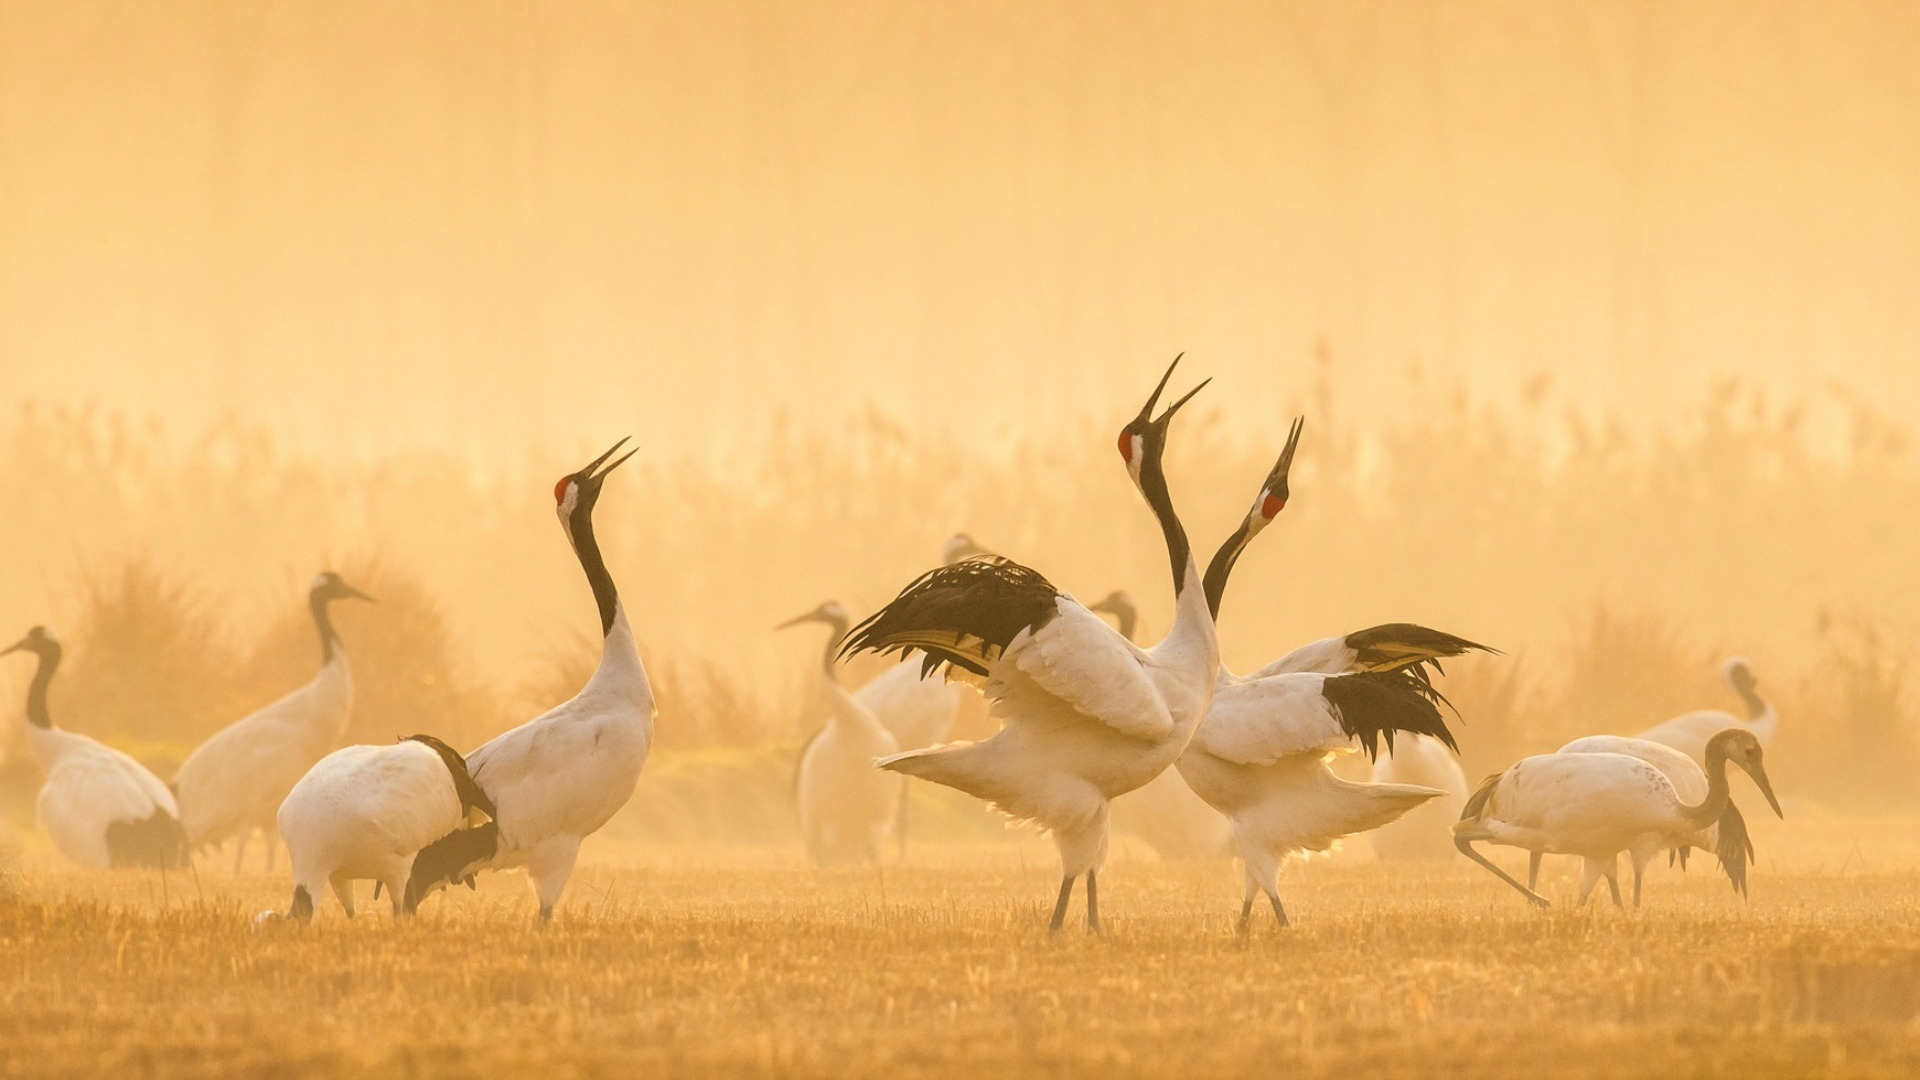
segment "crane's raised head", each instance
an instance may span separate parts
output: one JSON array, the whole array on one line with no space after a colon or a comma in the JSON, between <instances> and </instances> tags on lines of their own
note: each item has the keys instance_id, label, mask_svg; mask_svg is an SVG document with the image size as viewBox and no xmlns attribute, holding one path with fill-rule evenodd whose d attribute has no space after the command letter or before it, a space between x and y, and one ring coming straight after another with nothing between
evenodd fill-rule
<instances>
[{"instance_id":1,"label":"crane's raised head","mask_svg":"<svg viewBox=\"0 0 1920 1080\"><path fill-rule=\"evenodd\" d=\"M1726 685L1737 693L1744 694L1752 692L1757 685L1757 680L1750 663L1745 657L1734 656L1726 659L1722 666L1722 675Z\"/></svg>"},{"instance_id":2,"label":"crane's raised head","mask_svg":"<svg viewBox=\"0 0 1920 1080\"><path fill-rule=\"evenodd\" d=\"M1118 440L1118 449L1135 484L1145 490L1146 477L1158 475L1168 427L1174 414L1211 380L1204 380L1163 412L1158 418L1153 418L1152 411L1183 354L1176 357L1136 417L1121 430Z\"/></svg>"},{"instance_id":3,"label":"crane's raised head","mask_svg":"<svg viewBox=\"0 0 1920 1080\"><path fill-rule=\"evenodd\" d=\"M994 553L980 545L966 532L956 532L942 545L942 564L948 565L972 558L990 556Z\"/></svg>"},{"instance_id":4,"label":"crane's raised head","mask_svg":"<svg viewBox=\"0 0 1920 1080\"><path fill-rule=\"evenodd\" d=\"M590 515L606 476L635 453L637 448L606 465L607 460L628 441L628 437L618 441L608 450L581 469L562 477L555 485L556 512L568 534L572 536L575 520Z\"/></svg>"},{"instance_id":5,"label":"crane's raised head","mask_svg":"<svg viewBox=\"0 0 1920 1080\"><path fill-rule=\"evenodd\" d=\"M1728 728L1715 734L1706 745L1705 757L1710 766L1716 757L1737 766L1747 773L1759 789L1777 816L1784 816L1763 766L1764 751L1759 740L1752 732L1742 728Z\"/></svg>"},{"instance_id":6,"label":"crane's raised head","mask_svg":"<svg viewBox=\"0 0 1920 1080\"><path fill-rule=\"evenodd\" d=\"M43 626L35 625L18 641L4 650L0 650L0 656L22 651L43 655L50 651L57 652L60 646L54 635Z\"/></svg>"},{"instance_id":7,"label":"crane's raised head","mask_svg":"<svg viewBox=\"0 0 1920 1080\"><path fill-rule=\"evenodd\" d=\"M339 574L333 571L324 571L315 577L310 586L310 595L313 599L323 602L349 598L375 602L373 597L346 582Z\"/></svg>"},{"instance_id":8,"label":"crane's raised head","mask_svg":"<svg viewBox=\"0 0 1920 1080\"><path fill-rule=\"evenodd\" d=\"M1129 593L1116 589L1098 601L1088 606L1088 610L1098 613L1105 613L1114 616L1121 634L1131 640L1137 620L1137 608Z\"/></svg>"},{"instance_id":9,"label":"crane's raised head","mask_svg":"<svg viewBox=\"0 0 1920 1080\"><path fill-rule=\"evenodd\" d=\"M1289 473L1304 425L1304 417L1297 417L1293 422L1288 439L1273 468L1264 482L1249 512L1248 525L1250 533L1257 532L1276 517L1286 506L1290 497Z\"/></svg>"},{"instance_id":10,"label":"crane's raised head","mask_svg":"<svg viewBox=\"0 0 1920 1080\"><path fill-rule=\"evenodd\" d=\"M849 613L839 602L830 600L822 603L816 608L778 624L774 629L783 629L811 622L823 623L835 627L843 634L851 622Z\"/></svg>"}]
</instances>

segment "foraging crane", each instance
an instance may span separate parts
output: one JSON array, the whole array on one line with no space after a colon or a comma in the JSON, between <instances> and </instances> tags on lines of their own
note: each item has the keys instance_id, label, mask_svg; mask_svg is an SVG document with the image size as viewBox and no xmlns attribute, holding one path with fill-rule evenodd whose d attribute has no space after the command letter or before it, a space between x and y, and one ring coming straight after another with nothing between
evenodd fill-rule
<instances>
[{"instance_id":1,"label":"foraging crane","mask_svg":"<svg viewBox=\"0 0 1920 1080\"><path fill-rule=\"evenodd\" d=\"M1641 732L1633 737L1670 746L1686 754L1698 763L1704 763L1705 747L1714 734L1724 729L1734 728L1751 731L1763 749L1769 746L1777 728L1778 718L1773 706L1757 693L1757 679L1748 660L1735 656L1722 661L1722 681L1742 699L1748 714L1746 721L1721 710L1702 710L1686 713Z\"/></svg>"},{"instance_id":2,"label":"foraging crane","mask_svg":"<svg viewBox=\"0 0 1920 1080\"><path fill-rule=\"evenodd\" d=\"M817 865L862 861L878 863L885 836L899 814L904 785L902 776L873 768L874 759L897 753L900 744L875 716L840 685L834 673L834 657L851 621L843 606L831 601L779 625L778 630L810 622L823 623L833 630L824 654L819 684L828 715L825 725L804 747L797 768L795 790L803 837L811 860Z\"/></svg>"},{"instance_id":3,"label":"foraging crane","mask_svg":"<svg viewBox=\"0 0 1920 1080\"><path fill-rule=\"evenodd\" d=\"M36 798L36 819L65 856L87 868L154 867L164 869L185 866L189 857L175 797L155 775L130 756L86 736L53 726L48 709L47 693L64 651L55 637L42 626L35 626L18 642L0 653L31 652L39 661L28 690L26 708L28 743L47 776Z\"/></svg>"},{"instance_id":4,"label":"foraging crane","mask_svg":"<svg viewBox=\"0 0 1920 1080\"><path fill-rule=\"evenodd\" d=\"M320 640L322 664L314 680L265 707L219 731L194 750L182 764L173 783L189 843L196 849L236 838L235 873L239 873L248 840L257 829L265 836L270 870L276 841L276 812L298 779L343 739L351 714L352 684L347 654L330 618L330 604L343 599L373 600L330 570L319 574L309 586L308 605Z\"/></svg>"},{"instance_id":5,"label":"foraging crane","mask_svg":"<svg viewBox=\"0 0 1920 1080\"><path fill-rule=\"evenodd\" d=\"M1162 859L1204 858L1225 855L1231 851L1232 835L1229 821L1197 796L1176 769L1166 769L1139 788L1112 801L1112 822L1115 829L1143 840ZM1112 615L1119 633L1132 642L1138 621L1137 608L1129 593L1116 589L1105 598L1088 606L1088 610Z\"/></svg>"},{"instance_id":6,"label":"foraging crane","mask_svg":"<svg viewBox=\"0 0 1920 1080\"><path fill-rule=\"evenodd\" d=\"M1465 774L1454 754L1440 740L1426 735L1401 736L1388 755L1377 758L1372 767L1371 782L1409 784L1440 790L1445 793L1409 811L1405 816L1374 831L1370 837L1376 856L1384 860L1415 860L1453 857L1450 826L1458 818L1470 790Z\"/></svg>"},{"instance_id":7,"label":"foraging crane","mask_svg":"<svg viewBox=\"0 0 1920 1080\"><path fill-rule=\"evenodd\" d=\"M926 672L943 663L985 680L985 693L1004 726L990 738L908 751L879 760L879 767L941 783L987 801L1012 818L1034 822L1050 831L1059 852L1063 877L1049 929L1061 928L1076 879L1086 877L1087 926L1098 931L1097 873L1107 855L1109 800L1148 782L1180 755L1211 698L1218 655L1213 623L1184 528L1172 506L1162 462L1170 420L1199 387L1154 419L1151 413L1174 369L1171 365L1141 411L1120 433L1118 446L1129 475L1161 524L1175 586L1175 619L1164 640L1149 650L1134 646L1097 616L1030 568L999 558L972 559L930 571L849 634L841 651L921 652Z\"/></svg>"},{"instance_id":8,"label":"foraging crane","mask_svg":"<svg viewBox=\"0 0 1920 1080\"><path fill-rule=\"evenodd\" d=\"M1421 664L1482 646L1432 630L1402 636L1434 643L1421 649L1406 641L1381 639L1381 650L1397 658L1398 666L1361 667L1362 648L1348 655L1322 642L1290 654L1300 669L1285 669L1288 657L1247 678L1220 666L1211 705L1176 767L1199 798L1228 818L1243 867L1243 899L1238 926L1245 933L1256 894L1265 893L1279 926L1289 922L1276 888L1280 866L1292 855L1329 851L1344 837L1388 823L1444 791L1414 785L1355 783L1338 778L1326 765L1335 753L1350 751L1356 742L1373 757L1383 736L1392 749L1396 731L1430 735L1452 746L1452 738L1436 705L1440 700ZM1297 419L1280 459L1263 484L1242 524L1221 546L1209 566L1203 586L1210 611L1217 617L1228 576L1247 545L1285 506L1289 496L1288 472L1303 426ZM1315 671L1315 665L1356 670Z\"/></svg>"},{"instance_id":9,"label":"foraging crane","mask_svg":"<svg viewBox=\"0 0 1920 1080\"><path fill-rule=\"evenodd\" d=\"M571 873L583 839L603 826L631 797L653 741L654 696L616 587L605 565L593 531L592 512L606 477L634 452L601 466L628 441L624 438L585 467L562 478L555 487L556 513L592 590L603 633L602 653L596 670L576 697L484 744L466 757L474 780L497 807L493 822L452 833L422 850L414 862L408 888L411 905L442 886L466 880L479 870L525 868L533 882L542 923L549 921Z\"/></svg>"},{"instance_id":10,"label":"foraging crane","mask_svg":"<svg viewBox=\"0 0 1920 1080\"><path fill-rule=\"evenodd\" d=\"M384 886L396 918L412 913L404 899L413 861L423 847L462 827L473 812L492 816L494 805L473 780L462 757L446 743L429 735L414 735L390 745L352 745L326 755L296 783L277 812L277 825L288 849L294 884L288 917L310 922L321 887L330 886L350 919L355 915L353 881L366 878L376 881L375 899Z\"/></svg>"},{"instance_id":11,"label":"foraging crane","mask_svg":"<svg viewBox=\"0 0 1920 1080\"><path fill-rule=\"evenodd\" d=\"M1645 761L1666 776L1679 798L1690 803L1703 800L1709 785L1704 770L1692 758L1668 745L1641 739L1602 735L1585 737L1571 741L1555 752L1561 754L1621 753ZM1685 845L1663 845L1672 858L1676 853L1683 870L1691 846L1714 851L1736 892L1746 896L1746 870L1754 852L1742 814L1730 797L1718 822L1699 831ZM1531 852L1528 885L1535 888L1541 853ZM1635 866L1635 897L1638 904L1641 869Z\"/></svg>"},{"instance_id":12,"label":"foraging crane","mask_svg":"<svg viewBox=\"0 0 1920 1080\"><path fill-rule=\"evenodd\" d=\"M1720 822L1729 802L1728 762L1748 773L1777 815L1781 812L1763 766L1764 751L1752 731L1728 728L1712 736L1705 749L1707 790L1699 802L1685 802L1662 770L1640 758L1620 753L1561 753L1531 756L1486 779L1470 797L1454 830L1456 848L1541 907L1550 906L1546 898L1517 881L1471 846L1474 841L1486 841L1536 852L1582 856L1585 866L1579 903L1584 907L1596 882L1605 877L1617 907L1622 905L1616 874L1618 853L1629 852L1637 881L1647 861L1660 850L1694 843L1699 832Z\"/></svg>"}]
</instances>

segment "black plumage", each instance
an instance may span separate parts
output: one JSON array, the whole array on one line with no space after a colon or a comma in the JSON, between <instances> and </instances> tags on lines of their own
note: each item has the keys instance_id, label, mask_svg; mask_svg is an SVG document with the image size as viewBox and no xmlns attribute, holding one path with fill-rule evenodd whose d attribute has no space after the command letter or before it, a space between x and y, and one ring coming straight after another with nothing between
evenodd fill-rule
<instances>
[{"instance_id":1,"label":"black plumage","mask_svg":"<svg viewBox=\"0 0 1920 1080\"><path fill-rule=\"evenodd\" d=\"M450 746L436 737L424 734L414 734L401 741L415 741L427 746L438 754L449 769L455 789L461 803L463 813L477 809L492 819L497 813L493 802L473 779L462 756Z\"/></svg>"},{"instance_id":2,"label":"black plumage","mask_svg":"<svg viewBox=\"0 0 1920 1080\"><path fill-rule=\"evenodd\" d=\"M1058 590L1038 572L1002 557L976 558L934 569L907 586L894 600L855 627L846 637L839 652L842 657L863 651L908 654L918 649L924 656L923 674L930 673L943 662L981 676L1023 629L1040 630L1058 614Z\"/></svg>"},{"instance_id":3,"label":"black plumage","mask_svg":"<svg viewBox=\"0 0 1920 1080\"><path fill-rule=\"evenodd\" d=\"M1345 644L1357 653L1357 663L1366 670L1395 670L1411 666L1425 675L1422 665L1431 665L1435 671L1440 671L1439 659L1460 656L1472 650L1498 654L1499 650L1441 631L1410 623L1389 623L1346 634Z\"/></svg>"},{"instance_id":4,"label":"black plumage","mask_svg":"<svg viewBox=\"0 0 1920 1080\"><path fill-rule=\"evenodd\" d=\"M1716 854L1734 889L1743 897L1747 895L1747 866L1753 859L1754 851L1744 819L1737 807L1729 799L1718 823L1716 846Z\"/></svg>"},{"instance_id":5,"label":"black plumage","mask_svg":"<svg viewBox=\"0 0 1920 1080\"><path fill-rule=\"evenodd\" d=\"M1346 733L1360 742L1370 758L1377 758L1379 742L1383 737L1390 752L1396 732L1409 732L1432 736L1457 752L1455 741L1438 708L1446 699L1413 669L1392 671L1361 672L1326 678L1322 691Z\"/></svg>"},{"instance_id":6,"label":"black plumage","mask_svg":"<svg viewBox=\"0 0 1920 1080\"><path fill-rule=\"evenodd\" d=\"M498 822L490 821L475 828L457 830L423 848L414 859L405 891L403 911L410 914L417 910L419 902L438 888L464 882L472 888L474 873L497 853L499 841Z\"/></svg>"}]
</instances>

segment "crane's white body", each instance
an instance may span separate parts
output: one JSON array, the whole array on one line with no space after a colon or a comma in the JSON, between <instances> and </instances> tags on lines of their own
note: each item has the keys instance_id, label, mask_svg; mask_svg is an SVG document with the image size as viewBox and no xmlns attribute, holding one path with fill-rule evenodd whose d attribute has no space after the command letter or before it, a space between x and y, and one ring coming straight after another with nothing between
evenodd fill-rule
<instances>
[{"instance_id":1,"label":"crane's white body","mask_svg":"<svg viewBox=\"0 0 1920 1080\"><path fill-rule=\"evenodd\" d=\"M1443 742L1430 736L1404 732L1398 736L1390 752L1374 761L1371 778L1374 783L1415 785L1444 793L1410 810L1404 817L1381 827L1370 836L1376 856L1383 859L1404 860L1453 858L1456 854L1452 841L1451 826L1459 817L1469 791L1468 781L1455 755Z\"/></svg>"},{"instance_id":2,"label":"crane's white body","mask_svg":"<svg viewBox=\"0 0 1920 1080\"><path fill-rule=\"evenodd\" d=\"M1210 708L1176 767L1195 793L1227 818L1245 871L1243 913L1257 893L1266 892L1280 915L1276 878L1284 862L1293 855L1330 852L1343 837L1379 827L1445 792L1431 788L1400 784L1353 783L1336 777L1326 764L1334 754L1352 751L1356 746L1324 692L1331 675L1314 672L1289 672L1243 677L1221 668Z\"/></svg>"},{"instance_id":3,"label":"crane's white body","mask_svg":"<svg viewBox=\"0 0 1920 1080\"><path fill-rule=\"evenodd\" d=\"M922 664L916 659L894 665L853 692L853 698L866 709L890 732L897 749L915 749L943 742L949 737L956 722L965 695L972 692L965 684L949 681L937 675L921 677Z\"/></svg>"},{"instance_id":4,"label":"crane's white body","mask_svg":"<svg viewBox=\"0 0 1920 1080\"><path fill-rule=\"evenodd\" d=\"M879 862L884 842L895 824L905 781L899 774L874 768L874 760L898 752L899 743L871 712L836 684L822 688L828 715L826 725L807 746L799 763L796 791L802 834L811 860L818 866L859 862Z\"/></svg>"},{"instance_id":5,"label":"crane's white body","mask_svg":"<svg viewBox=\"0 0 1920 1080\"><path fill-rule=\"evenodd\" d=\"M255 828L264 833L271 853L276 827L276 813L298 780L344 738L352 708L352 679L346 652L338 646L313 680L249 716L222 729L193 751L182 765L174 782L189 843L197 849L237 838L242 847Z\"/></svg>"},{"instance_id":6,"label":"crane's white body","mask_svg":"<svg viewBox=\"0 0 1920 1080\"><path fill-rule=\"evenodd\" d=\"M173 794L150 770L128 755L81 734L54 727L31 725L27 727L28 743L47 776L36 798L36 819L60 851L77 864L92 869L110 869L114 864L108 842L108 830L114 825L148 820L157 812L178 819L179 809Z\"/></svg>"},{"instance_id":7,"label":"crane's white body","mask_svg":"<svg viewBox=\"0 0 1920 1080\"><path fill-rule=\"evenodd\" d=\"M1234 848L1231 823L1197 794L1177 769L1167 769L1139 788L1114 800L1111 811L1114 828L1142 839L1162 859L1214 858L1229 855Z\"/></svg>"},{"instance_id":8,"label":"crane's white body","mask_svg":"<svg viewBox=\"0 0 1920 1080\"><path fill-rule=\"evenodd\" d=\"M1714 735L1723 730L1738 729L1750 732L1764 748L1769 748L1777 729L1778 716L1774 706L1755 693L1751 665L1743 658L1731 657L1722 664L1722 679L1726 685L1749 700L1752 715L1746 720L1721 710L1698 710L1686 713L1640 732L1634 738L1666 745L1682 752L1698 764L1704 762L1705 746Z\"/></svg>"},{"instance_id":9,"label":"crane's white body","mask_svg":"<svg viewBox=\"0 0 1920 1080\"><path fill-rule=\"evenodd\" d=\"M460 826L466 816L448 767L437 752L418 741L403 741L388 746L352 745L326 755L295 783L277 812L277 827L287 847L295 887L317 902L323 886L330 886L350 918L355 912L352 881L369 878L384 885L398 913L413 860L420 849Z\"/></svg>"},{"instance_id":10,"label":"crane's white body","mask_svg":"<svg viewBox=\"0 0 1920 1080\"><path fill-rule=\"evenodd\" d=\"M1188 561L1171 632L1151 650L1135 646L1084 606L1063 593L1056 598L1056 615L1037 630L1022 629L989 667L984 691L1003 727L991 738L910 751L882 760L883 766L962 790L988 802L1015 819L1034 822L1051 832L1061 855L1063 878L1070 880L1102 866L1107 855L1109 800L1144 785L1172 764L1186 746L1212 698L1219 658L1213 623L1196 568Z\"/></svg>"},{"instance_id":11,"label":"crane's white body","mask_svg":"<svg viewBox=\"0 0 1920 1080\"><path fill-rule=\"evenodd\" d=\"M1617 752L1541 754L1520 760L1499 776L1479 816L1457 822L1455 835L1544 853L1581 856L1585 865L1580 900L1584 903L1599 880L1606 877L1617 893L1616 862L1621 851L1631 855L1637 875L1659 850L1694 843L1700 828L1683 816L1683 800L1664 771L1639 757Z\"/></svg>"},{"instance_id":12,"label":"crane's white body","mask_svg":"<svg viewBox=\"0 0 1920 1080\"><path fill-rule=\"evenodd\" d=\"M480 746L466 758L471 775L497 807L500 847L487 865L491 869L525 868L531 878L543 912L550 911L563 891L584 838L604 826L631 797L652 745L655 699L622 606L616 600L613 624L605 637L602 656L594 673L576 697Z\"/></svg>"}]
</instances>

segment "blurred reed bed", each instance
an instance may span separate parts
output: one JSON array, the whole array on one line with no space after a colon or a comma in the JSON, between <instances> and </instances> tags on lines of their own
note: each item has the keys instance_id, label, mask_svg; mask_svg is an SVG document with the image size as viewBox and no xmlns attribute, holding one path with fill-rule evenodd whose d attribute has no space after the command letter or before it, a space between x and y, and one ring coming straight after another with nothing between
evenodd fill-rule
<instances>
[{"instance_id":1,"label":"blurred reed bed","mask_svg":"<svg viewBox=\"0 0 1920 1080\"><path fill-rule=\"evenodd\" d=\"M1775 764L1784 790L1860 809L1911 804L1920 762L1908 675L1920 581L1906 540L1920 515L1920 479L1907 430L1846 391L1776 408L1754 389L1724 383L1681 425L1641 432L1586 417L1537 379L1510 410L1417 386L1418 415L1364 414L1323 371L1320 382L1249 438L1238 404L1202 395L1174 438L1169 465L1177 503L1199 548L1208 551L1245 511L1295 411L1310 413L1288 511L1239 568L1221 622L1227 662L1242 671L1311 638L1394 619L1426 622L1502 648L1506 655L1452 664L1444 688L1460 710L1462 750L1475 775L1583 733L1636 730L1689 708L1738 706L1717 680L1720 656L1748 654L1784 718ZM166 775L198 738L310 678L318 654L303 602L307 580L322 567L337 568L381 601L337 607L360 693L351 738L379 742L426 729L468 746L571 695L598 657L590 595L551 515L551 483L622 432L484 463L418 454L355 464L288 457L266 432L232 420L186 438L116 413L26 405L0 421L0 496L13 513L0 543L0 634L46 621L70 646L53 702L59 721L132 748ZM953 530L1040 568L1077 595L1130 588L1149 628L1166 626L1172 605L1162 542L1111 450L1114 422L1064 421L1058 432L921 435L870 409L830 429L776 420L758 448L708 460L640 439L641 453L611 481L596 516L597 533L646 651L660 701L660 777L671 755L746 755L758 788L734 804L784 804L785 768L813 722L803 709L818 637L771 627L830 596L867 611L931 564ZM6 726L10 804L22 808L32 788L17 721ZM0 668L6 712L14 717L31 666L19 659ZM879 668L864 659L842 673L852 686Z\"/></svg>"}]
</instances>

